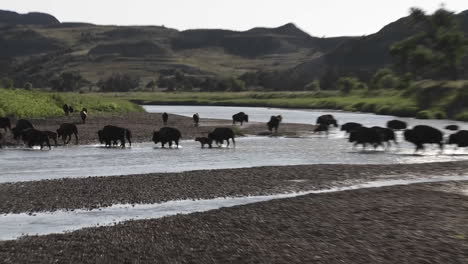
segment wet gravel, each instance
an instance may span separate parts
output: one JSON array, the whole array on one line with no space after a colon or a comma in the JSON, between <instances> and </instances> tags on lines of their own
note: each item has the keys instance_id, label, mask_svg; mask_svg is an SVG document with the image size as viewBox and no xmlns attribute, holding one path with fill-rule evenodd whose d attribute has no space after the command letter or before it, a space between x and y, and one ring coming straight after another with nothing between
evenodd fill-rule
<instances>
[{"instance_id":1,"label":"wet gravel","mask_svg":"<svg viewBox=\"0 0 468 264\"><path fill-rule=\"evenodd\" d=\"M0 213L8 213L50 211L62 209L90 209L124 203L153 203L183 199L208 199L218 197L273 194L297 191L303 191L327 188L338 185L349 184L371 179L398 178L433 175L438 176L468 174L468 160L458 162L448 162L416 164L382 165L311 165L289 166L193 171L178 173L156 173L152 174L65 179L10 183L0 184Z\"/></svg>"},{"instance_id":2,"label":"wet gravel","mask_svg":"<svg viewBox=\"0 0 468 264\"><path fill-rule=\"evenodd\" d=\"M89 228L69 233L25 238L13 241L0 242L0 262L5 263L445 263L467 263L468 253L468 196L440 191L431 184L410 185L310 195L294 198L278 200L187 215L180 215L153 220L130 221L110 227ZM468 187L468 183L456 183Z\"/></svg>"}]
</instances>

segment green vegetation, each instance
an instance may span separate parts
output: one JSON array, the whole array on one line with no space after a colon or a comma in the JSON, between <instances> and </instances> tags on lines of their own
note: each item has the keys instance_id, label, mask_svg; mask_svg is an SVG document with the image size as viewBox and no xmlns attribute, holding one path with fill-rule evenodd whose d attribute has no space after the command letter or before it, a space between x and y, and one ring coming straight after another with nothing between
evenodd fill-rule
<instances>
[{"instance_id":1,"label":"green vegetation","mask_svg":"<svg viewBox=\"0 0 468 264\"><path fill-rule=\"evenodd\" d=\"M0 116L14 116L20 118L35 118L42 117L59 116L63 115L62 107L65 103L72 106L76 109L80 109L86 107L90 112L97 113L118 113L143 111L141 107L125 100L117 98L104 98L98 95L92 94L62 93L55 93L36 91L29 91L21 89L6 89L0 88Z\"/></svg>"}]
</instances>

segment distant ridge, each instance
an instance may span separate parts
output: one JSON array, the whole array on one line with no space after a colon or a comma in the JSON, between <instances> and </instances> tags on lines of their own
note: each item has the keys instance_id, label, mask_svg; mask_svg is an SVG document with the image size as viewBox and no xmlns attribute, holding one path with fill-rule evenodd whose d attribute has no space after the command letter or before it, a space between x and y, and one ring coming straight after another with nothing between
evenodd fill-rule
<instances>
[{"instance_id":1,"label":"distant ridge","mask_svg":"<svg viewBox=\"0 0 468 264\"><path fill-rule=\"evenodd\" d=\"M49 25L58 24L61 22L53 16L48 14L37 12L33 12L25 14L20 14L12 11L0 10L0 24L17 25Z\"/></svg>"}]
</instances>

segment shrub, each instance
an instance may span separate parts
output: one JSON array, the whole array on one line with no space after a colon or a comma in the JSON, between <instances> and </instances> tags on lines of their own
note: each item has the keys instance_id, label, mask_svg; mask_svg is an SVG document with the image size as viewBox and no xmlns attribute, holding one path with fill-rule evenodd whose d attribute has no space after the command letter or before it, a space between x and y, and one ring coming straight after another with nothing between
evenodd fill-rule
<instances>
[{"instance_id":1,"label":"shrub","mask_svg":"<svg viewBox=\"0 0 468 264\"><path fill-rule=\"evenodd\" d=\"M419 111L416 116L417 119L433 119L433 113L431 111L427 110L422 110L424 111Z\"/></svg>"}]
</instances>

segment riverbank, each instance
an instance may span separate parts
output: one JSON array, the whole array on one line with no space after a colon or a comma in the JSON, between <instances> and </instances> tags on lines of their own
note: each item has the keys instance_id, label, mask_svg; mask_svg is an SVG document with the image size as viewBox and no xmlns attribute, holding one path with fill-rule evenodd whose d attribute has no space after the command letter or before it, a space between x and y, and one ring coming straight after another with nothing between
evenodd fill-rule
<instances>
[{"instance_id":1,"label":"riverbank","mask_svg":"<svg viewBox=\"0 0 468 264\"><path fill-rule=\"evenodd\" d=\"M8 213L31 212L80 209L90 209L118 204L151 203L157 203L174 200L197 199L209 199L219 197L227 197L253 195L264 195L322 189L373 180L394 179L418 177L466 175L468 171L468 161L416 164L380 165L342 165L338 164L243 168L239 169L203 170L178 173L156 173L136 175L78 178L68 178L56 180L48 180L0 184L0 213Z\"/></svg>"},{"instance_id":2,"label":"riverbank","mask_svg":"<svg viewBox=\"0 0 468 264\"><path fill-rule=\"evenodd\" d=\"M29 262L44 263L61 262L74 263L124 263L131 262L152 263L156 262L169 263L337 263L464 263L468 256L468 226L468 197L460 192L468 189L468 182L420 184L310 195L294 198L277 200L187 215L179 215L152 220L129 221L111 227L88 228L65 234L26 237L18 240L0 242L0 257L4 263L24 263Z\"/></svg>"},{"instance_id":3,"label":"riverbank","mask_svg":"<svg viewBox=\"0 0 468 264\"><path fill-rule=\"evenodd\" d=\"M150 142L154 131L164 127L161 114L141 112L114 114L94 114L91 112L88 117L85 124L82 124L79 113L74 113L69 116L30 119L35 128L42 130L56 131L62 123L73 123L77 125L79 137L79 144L99 144L97 131L101 130L105 125L113 125L127 128L131 130L132 134L132 142ZM266 123L256 122L247 123L242 126L238 125L232 125L232 121L228 120L212 119L201 118L199 127L194 127L192 118L183 116L175 115L169 113L169 120L167 126L178 128L181 131L182 139L193 139L197 137L207 136L207 134L217 127L231 127L237 134L237 136L262 134L265 135L272 134L267 131ZM280 129L277 135L298 136L304 133L309 133L313 130L314 126L305 124L289 124L285 123L280 125ZM11 133L5 134L6 145L16 145ZM73 138L70 144L76 144ZM59 144L64 143L60 139Z\"/></svg>"}]
</instances>

